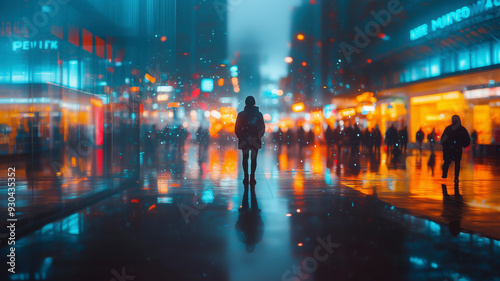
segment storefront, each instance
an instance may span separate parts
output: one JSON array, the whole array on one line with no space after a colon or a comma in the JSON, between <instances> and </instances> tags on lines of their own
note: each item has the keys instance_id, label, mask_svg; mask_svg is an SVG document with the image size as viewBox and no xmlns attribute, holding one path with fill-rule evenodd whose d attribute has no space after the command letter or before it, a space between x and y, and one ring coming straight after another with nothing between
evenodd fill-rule
<instances>
[{"instance_id":1,"label":"storefront","mask_svg":"<svg viewBox=\"0 0 500 281\"><path fill-rule=\"evenodd\" d=\"M473 116L472 129L477 131L478 135L478 144L500 144L500 87L493 87L489 88L481 88L464 91L464 97L470 107L469 111L471 111Z\"/></svg>"},{"instance_id":2,"label":"storefront","mask_svg":"<svg viewBox=\"0 0 500 281\"><path fill-rule=\"evenodd\" d=\"M467 103L466 103L462 93L458 91L454 91L450 92L440 93L435 94L413 97L410 98L411 125L410 136L410 142L416 142L416 133L421 127L426 136L434 129L436 130L437 138L439 140L444 128L450 124L451 117L454 115L462 116L463 124L470 132L470 122L471 118Z\"/></svg>"}]
</instances>

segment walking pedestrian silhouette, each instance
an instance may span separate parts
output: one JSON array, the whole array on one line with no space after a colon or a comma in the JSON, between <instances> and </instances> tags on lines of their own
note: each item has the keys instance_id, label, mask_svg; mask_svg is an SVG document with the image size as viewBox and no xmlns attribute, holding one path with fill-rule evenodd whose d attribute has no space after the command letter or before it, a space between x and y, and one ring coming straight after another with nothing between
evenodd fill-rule
<instances>
[{"instance_id":1,"label":"walking pedestrian silhouette","mask_svg":"<svg viewBox=\"0 0 500 281\"><path fill-rule=\"evenodd\" d=\"M253 96L248 96L245 101L245 106L244 110L238 113L235 125L235 133L238 139L238 149L242 149L243 159L242 163L244 172L244 178L243 183L246 184L249 182L248 165L249 153L252 152L251 163L251 168L250 183L256 185L255 174L257 163L257 157L258 151L262 146L261 139L265 131L265 125L262 113L259 111L259 107L255 106L256 102Z\"/></svg>"},{"instance_id":2,"label":"walking pedestrian silhouette","mask_svg":"<svg viewBox=\"0 0 500 281\"><path fill-rule=\"evenodd\" d=\"M443 157L444 163L442 167L443 173L441 178L447 178L448 170L449 166L453 160L455 164L455 185L458 185L459 181L460 166L460 162L462 157L462 149L470 145L470 138L469 134L465 128L461 124L461 118L457 115L452 115L452 125L448 126L444 131L441 139L441 143L443 147Z\"/></svg>"}]
</instances>

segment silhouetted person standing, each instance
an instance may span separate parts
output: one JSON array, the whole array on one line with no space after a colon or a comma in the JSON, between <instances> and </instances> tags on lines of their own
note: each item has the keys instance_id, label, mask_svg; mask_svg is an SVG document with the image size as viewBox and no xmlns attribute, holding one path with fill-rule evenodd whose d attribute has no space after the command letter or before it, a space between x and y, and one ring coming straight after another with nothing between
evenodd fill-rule
<instances>
[{"instance_id":1,"label":"silhouetted person standing","mask_svg":"<svg viewBox=\"0 0 500 281\"><path fill-rule=\"evenodd\" d=\"M447 178L448 168L452 161L456 162L455 163L455 184L457 185L459 181L460 163L462 155L462 147L466 147L470 145L470 137L466 129L461 125L461 121L459 115L452 115L452 125L448 126L444 131L441 139L441 143L443 147L443 157L444 161L442 178Z\"/></svg>"},{"instance_id":2,"label":"silhouetted person standing","mask_svg":"<svg viewBox=\"0 0 500 281\"><path fill-rule=\"evenodd\" d=\"M416 136L416 140L419 148L420 155L422 152L422 143L424 139L425 135L423 131L422 132L422 128L420 128L418 132L417 130Z\"/></svg>"},{"instance_id":3,"label":"silhouetted person standing","mask_svg":"<svg viewBox=\"0 0 500 281\"><path fill-rule=\"evenodd\" d=\"M408 140L408 133L406 125L405 127L398 132L398 136L400 144L401 150L404 154L406 151Z\"/></svg>"},{"instance_id":4,"label":"silhouetted person standing","mask_svg":"<svg viewBox=\"0 0 500 281\"><path fill-rule=\"evenodd\" d=\"M377 125L372 130L372 132L374 140L375 154L380 154L380 149L382 140L382 136L379 128L377 123Z\"/></svg>"},{"instance_id":5,"label":"silhouetted person standing","mask_svg":"<svg viewBox=\"0 0 500 281\"><path fill-rule=\"evenodd\" d=\"M427 137L428 141L430 146L431 154L434 154L434 150L436 139L436 134L435 129L434 127L432 131Z\"/></svg>"},{"instance_id":6,"label":"silhouetted person standing","mask_svg":"<svg viewBox=\"0 0 500 281\"><path fill-rule=\"evenodd\" d=\"M258 151L262 146L261 139L265 131L265 125L262 113L260 113L258 107L255 106L255 100L253 96L248 96L245 101L245 107L243 111L238 114L235 125L235 133L238 138L238 149L241 149L243 154L243 160L244 178L243 183L247 184L249 180L248 169L248 159L250 150L252 151L251 170L251 175L250 184L256 184L255 174L257 163L257 155Z\"/></svg>"},{"instance_id":7,"label":"silhouetted person standing","mask_svg":"<svg viewBox=\"0 0 500 281\"><path fill-rule=\"evenodd\" d=\"M476 130L473 130L471 134L472 150L473 155L476 155L476 149L478 137L478 134Z\"/></svg>"}]
</instances>

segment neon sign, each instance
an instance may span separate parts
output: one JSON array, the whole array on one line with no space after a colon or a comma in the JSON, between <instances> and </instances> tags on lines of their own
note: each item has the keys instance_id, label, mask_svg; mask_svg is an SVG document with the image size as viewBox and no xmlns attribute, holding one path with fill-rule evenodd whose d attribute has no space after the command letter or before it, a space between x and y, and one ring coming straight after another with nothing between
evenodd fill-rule
<instances>
[{"instance_id":1,"label":"neon sign","mask_svg":"<svg viewBox=\"0 0 500 281\"><path fill-rule=\"evenodd\" d=\"M30 50L34 49L45 50L51 49L52 50L57 50L58 48L58 41L54 40L40 40L38 41L13 41L12 44L12 49L13 51L22 50Z\"/></svg>"},{"instance_id":2,"label":"neon sign","mask_svg":"<svg viewBox=\"0 0 500 281\"><path fill-rule=\"evenodd\" d=\"M471 16L480 14L489 10L500 6L500 0L480 0L469 6L464 6L453 11L447 13L434 19L427 23L418 26L410 30L410 40L416 40L426 36L432 32L435 32L439 30L453 25L471 17Z\"/></svg>"}]
</instances>

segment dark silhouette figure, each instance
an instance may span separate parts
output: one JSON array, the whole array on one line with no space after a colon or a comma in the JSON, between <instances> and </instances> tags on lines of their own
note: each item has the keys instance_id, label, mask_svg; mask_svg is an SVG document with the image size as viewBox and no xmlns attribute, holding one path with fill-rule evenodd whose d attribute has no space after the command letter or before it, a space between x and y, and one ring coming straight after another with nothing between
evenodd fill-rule
<instances>
[{"instance_id":1,"label":"dark silhouette figure","mask_svg":"<svg viewBox=\"0 0 500 281\"><path fill-rule=\"evenodd\" d=\"M375 154L380 154L380 149L382 140L382 136L379 128L377 124L373 130L372 128L373 139L374 137L374 142Z\"/></svg>"},{"instance_id":2,"label":"dark silhouette figure","mask_svg":"<svg viewBox=\"0 0 500 281\"><path fill-rule=\"evenodd\" d=\"M329 124L324 134L325 142L327 145L327 150L329 151L333 148L334 140L333 131Z\"/></svg>"},{"instance_id":3,"label":"dark silhouette figure","mask_svg":"<svg viewBox=\"0 0 500 281\"><path fill-rule=\"evenodd\" d=\"M301 148L305 145L306 141L306 136L304 128L301 125L297 130L297 139L299 146L299 148Z\"/></svg>"},{"instance_id":4,"label":"dark silhouette figure","mask_svg":"<svg viewBox=\"0 0 500 281\"><path fill-rule=\"evenodd\" d=\"M341 153L343 138L344 131L342 129L341 131L340 125L337 124L337 125L333 133L334 139L335 144L336 142L337 148L337 157L340 158L341 154Z\"/></svg>"},{"instance_id":5,"label":"dark silhouette figure","mask_svg":"<svg viewBox=\"0 0 500 281\"><path fill-rule=\"evenodd\" d=\"M462 149L470 145L470 137L466 129L461 125L461 121L459 115L452 115L452 125L448 126L444 131L441 139L441 143L443 147L443 155L444 163L442 168L443 170L442 178L447 178L448 168L452 161L456 162L455 163L455 183L457 186L459 181L460 163L462 155Z\"/></svg>"},{"instance_id":6,"label":"dark silhouette figure","mask_svg":"<svg viewBox=\"0 0 500 281\"><path fill-rule=\"evenodd\" d=\"M428 170L432 171L431 172L432 177L434 177L435 167L436 161L436 157L434 153L431 153L431 154L428 161L427 166L428 164Z\"/></svg>"},{"instance_id":7,"label":"dark silhouette figure","mask_svg":"<svg viewBox=\"0 0 500 281\"><path fill-rule=\"evenodd\" d=\"M446 185L442 183L443 199L443 212L442 217L448 222L448 226L451 236L457 237L460 233L461 227L461 223L465 206L462 196L459 194L457 185L455 188L455 194L453 198L448 194Z\"/></svg>"},{"instance_id":8,"label":"dark silhouette figure","mask_svg":"<svg viewBox=\"0 0 500 281\"><path fill-rule=\"evenodd\" d=\"M385 142L387 146L387 154L393 156L394 148L395 150L397 143L398 145L398 134L397 130L393 124L387 129L385 137Z\"/></svg>"},{"instance_id":9,"label":"dark silhouette figure","mask_svg":"<svg viewBox=\"0 0 500 281\"><path fill-rule=\"evenodd\" d=\"M199 149L200 151L205 150L207 150L209 143L210 136L208 130L204 128L200 125L196 133L196 138L199 145Z\"/></svg>"},{"instance_id":10,"label":"dark silhouette figure","mask_svg":"<svg viewBox=\"0 0 500 281\"><path fill-rule=\"evenodd\" d=\"M408 142L408 133L406 125L405 127L398 132L398 136L400 145L400 148L403 154L404 152L405 154L407 146Z\"/></svg>"},{"instance_id":11,"label":"dark silhouette figure","mask_svg":"<svg viewBox=\"0 0 500 281\"><path fill-rule=\"evenodd\" d=\"M261 139L265 132L265 125L262 113L259 112L259 108L255 106L255 100L253 96L248 96L245 101L245 107L243 111L238 114L235 125L235 133L238 138L238 149L242 149L243 159L244 178L243 183L248 183L249 178L248 171L248 166L249 152L252 151L251 168L251 177L250 181L252 184L256 184L255 174L257 163L257 154L262 145Z\"/></svg>"},{"instance_id":12,"label":"dark silhouette figure","mask_svg":"<svg viewBox=\"0 0 500 281\"><path fill-rule=\"evenodd\" d=\"M362 133L357 124L354 124L354 127L351 133L352 134L351 139L351 151L354 157L358 155L360 150L359 149L362 136Z\"/></svg>"},{"instance_id":13,"label":"dark silhouette figure","mask_svg":"<svg viewBox=\"0 0 500 281\"><path fill-rule=\"evenodd\" d=\"M422 128L420 128L418 132L417 130L416 137L416 139L418 146L420 154L422 154L422 145L425 135L423 131L422 132Z\"/></svg>"},{"instance_id":14,"label":"dark silhouette figure","mask_svg":"<svg viewBox=\"0 0 500 281\"><path fill-rule=\"evenodd\" d=\"M312 127L307 134L307 144L310 145L314 145L315 141L315 137Z\"/></svg>"},{"instance_id":15,"label":"dark silhouette figure","mask_svg":"<svg viewBox=\"0 0 500 281\"><path fill-rule=\"evenodd\" d=\"M475 130L473 130L470 136L471 136L472 150L473 155L476 155L476 149L478 137L478 132Z\"/></svg>"},{"instance_id":16,"label":"dark silhouette figure","mask_svg":"<svg viewBox=\"0 0 500 281\"><path fill-rule=\"evenodd\" d=\"M235 230L239 240L243 242L248 253L249 252L254 252L256 244L260 242L262 238L264 230L264 224L261 218L261 210L259 209L255 192L255 186L251 185L250 191L251 195L251 207L249 207L248 196L248 190L249 192L248 184L245 184L245 188L242 202L242 206L239 210L239 214L238 219L235 226Z\"/></svg>"},{"instance_id":17,"label":"dark silhouette figure","mask_svg":"<svg viewBox=\"0 0 500 281\"><path fill-rule=\"evenodd\" d=\"M434 127L432 131L429 135L428 133L427 139L429 143L431 152L432 155L434 153L434 149L436 141L436 134L435 129Z\"/></svg>"}]
</instances>

